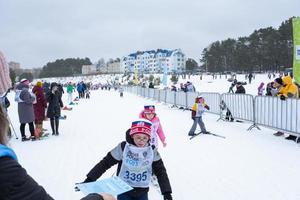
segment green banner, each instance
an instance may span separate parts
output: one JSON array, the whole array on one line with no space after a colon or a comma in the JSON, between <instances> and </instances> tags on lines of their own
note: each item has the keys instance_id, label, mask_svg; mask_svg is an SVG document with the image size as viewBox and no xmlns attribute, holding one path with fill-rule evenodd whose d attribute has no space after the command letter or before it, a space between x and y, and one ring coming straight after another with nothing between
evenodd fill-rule
<instances>
[{"instance_id":1,"label":"green banner","mask_svg":"<svg viewBox=\"0 0 300 200\"><path fill-rule=\"evenodd\" d=\"M293 72L294 78L296 82L296 83L300 84L300 17L297 17L293 19L293 42L294 46L293 59Z\"/></svg>"}]
</instances>

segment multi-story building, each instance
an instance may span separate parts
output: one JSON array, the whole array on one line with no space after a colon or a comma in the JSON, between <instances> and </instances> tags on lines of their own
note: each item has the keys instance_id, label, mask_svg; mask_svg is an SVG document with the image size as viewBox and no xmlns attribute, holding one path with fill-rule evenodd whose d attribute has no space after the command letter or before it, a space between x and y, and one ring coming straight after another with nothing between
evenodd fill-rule
<instances>
[{"instance_id":1,"label":"multi-story building","mask_svg":"<svg viewBox=\"0 0 300 200\"><path fill-rule=\"evenodd\" d=\"M99 67L98 71L101 73L124 73L124 71L125 70L121 69L120 63L120 59L118 58L115 60L111 59L106 63L100 67Z\"/></svg>"},{"instance_id":2,"label":"multi-story building","mask_svg":"<svg viewBox=\"0 0 300 200\"><path fill-rule=\"evenodd\" d=\"M170 50L157 49L155 52L154 50L148 51L139 51L135 53L129 54L128 56L124 56L121 60L121 68L127 73L134 73L136 70L139 73L163 73L166 66L167 71L173 73L180 73L185 71L185 67L186 59L184 53L180 49Z\"/></svg>"},{"instance_id":3,"label":"multi-story building","mask_svg":"<svg viewBox=\"0 0 300 200\"><path fill-rule=\"evenodd\" d=\"M92 74L97 72L96 67L95 65L82 65L82 74Z\"/></svg>"},{"instance_id":4,"label":"multi-story building","mask_svg":"<svg viewBox=\"0 0 300 200\"><path fill-rule=\"evenodd\" d=\"M22 67L20 67L20 63L11 61L11 62L8 63L10 69L11 68L13 70L18 70Z\"/></svg>"}]
</instances>

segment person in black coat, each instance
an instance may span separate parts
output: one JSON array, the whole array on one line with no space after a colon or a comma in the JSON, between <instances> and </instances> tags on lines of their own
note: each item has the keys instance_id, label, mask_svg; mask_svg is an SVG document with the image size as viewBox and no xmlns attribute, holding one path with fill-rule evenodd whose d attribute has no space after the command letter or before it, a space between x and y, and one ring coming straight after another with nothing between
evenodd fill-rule
<instances>
[{"instance_id":1,"label":"person in black coat","mask_svg":"<svg viewBox=\"0 0 300 200\"><path fill-rule=\"evenodd\" d=\"M245 94L246 92L245 93L245 88L243 86L241 82L237 82L236 85L236 89L235 93L238 94Z\"/></svg>"},{"instance_id":2,"label":"person in black coat","mask_svg":"<svg viewBox=\"0 0 300 200\"><path fill-rule=\"evenodd\" d=\"M9 124L5 114L0 106L0 199L3 200L53 200L53 198L46 192L44 188L37 183L31 176L27 174L26 170L18 163L17 157L13 150L7 146L7 139L6 134L8 130ZM106 194L90 194L80 200L115 200L115 198L110 195Z\"/></svg>"},{"instance_id":3,"label":"person in black coat","mask_svg":"<svg viewBox=\"0 0 300 200\"><path fill-rule=\"evenodd\" d=\"M154 86L153 82L150 82L149 84L149 88L152 88L153 90Z\"/></svg>"},{"instance_id":4,"label":"person in black coat","mask_svg":"<svg viewBox=\"0 0 300 200\"><path fill-rule=\"evenodd\" d=\"M52 135L59 135L58 129L59 127L59 118L61 114L61 109L63 106L63 101L62 103L60 92L58 91L58 87L57 83L53 82L50 87L50 91L46 94L46 98L49 104L48 106L47 113L47 117L50 118L50 122L52 131Z\"/></svg>"},{"instance_id":5,"label":"person in black coat","mask_svg":"<svg viewBox=\"0 0 300 200\"><path fill-rule=\"evenodd\" d=\"M140 119L132 123L131 129L127 130L126 135L126 141L121 142L112 150L97 164L88 173L84 183L96 181L105 171L113 166L113 165L118 164L117 175L124 181L134 188L134 189L120 195L118 195L118 200L148 200L149 182L152 175L151 170L157 177L161 192L165 200L172 200L172 191L167 173L163 162L157 150L154 146L150 146L150 139L152 123L148 120ZM141 154L143 155L143 159L141 158Z\"/></svg>"}]
</instances>

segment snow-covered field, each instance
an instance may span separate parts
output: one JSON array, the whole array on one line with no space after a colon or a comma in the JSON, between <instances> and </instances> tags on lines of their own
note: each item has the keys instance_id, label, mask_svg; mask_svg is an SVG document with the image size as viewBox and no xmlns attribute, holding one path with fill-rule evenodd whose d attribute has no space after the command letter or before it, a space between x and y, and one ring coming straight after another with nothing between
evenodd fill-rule
<instances>
[{"instance_id":1,"label":"snow-covered field","mask_svg":"<svg viewBox=\"0 0 300 200\"><path fill-rule=\"evenodd\" d=\"M208 130L226 137L226 139L219 138L209 135L200 135L190 141L187 135L192 123L189 111L182 111L165 104L142 98L125 92L124 98L120 98L118 93L114 91L97 90L99 91L92 91L90 100L80 100L79 104L74 106L72 111L63 111L67 116L67 120L62 120L60 124L60 136L51 136L46 140L31 142L24 142L14 139L10 141L11 147L16 151L20 163L37 182L42 185L54 199L63 200L73 200L82 197L81 192L74 192L74 183L83 181L88 171L108 153L111 149L125 138L125 132L129 127L132 120L136 119L144 104L155 104L158 115L161 120L167 139L167 148L160 147L160 152L166 166L173 190L173 200L251 200L256 199L267 200L295 200L300 199L299 181L300 177L300 149L298 144L285 140L281 137L273 137L274 130L267 129L246 131L250 124L244 123L233 123L221 121L217 122L218 116L211 114L204 114L204 121ZM227 92L230 85L225 78L214 80L209 76L200 81L198 77L190 77L199 92ZM18 135L20 135L16 103L13 102L13 92L9 96L11 103L9 110L11 120ZM267 81L267 75L258 75L253 83L245 86L247 93L256 94L256 89L262 80ZM155 189L151 188L149 196L151 200L161 200ZM116 170L116 166L105 173L103 177L112 176ZM44 126L50 131L50 122L46 121ZM237 79L244 82L244 75ZM28 127L26 127L27 135L29 135Z\"/></svg>"}]
</instances>

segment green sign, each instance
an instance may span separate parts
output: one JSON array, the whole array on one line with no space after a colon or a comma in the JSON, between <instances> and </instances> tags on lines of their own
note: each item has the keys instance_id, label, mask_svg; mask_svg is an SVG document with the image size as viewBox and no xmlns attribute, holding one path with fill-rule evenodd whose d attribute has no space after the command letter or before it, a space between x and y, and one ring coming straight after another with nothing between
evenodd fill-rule
<instances>
[{"instance_id":1,"label":"green sign","mask_svg":"<svg viewBox=\"0 0 300 200\"><path fill-rule=\"evenodd\" d=\"M296 82L296 83L300 84L300 17L297 17L292 20L293 25L293 42L294 46L293 57L293 72L294 78Z\"/></svg>"}]
</instances>

